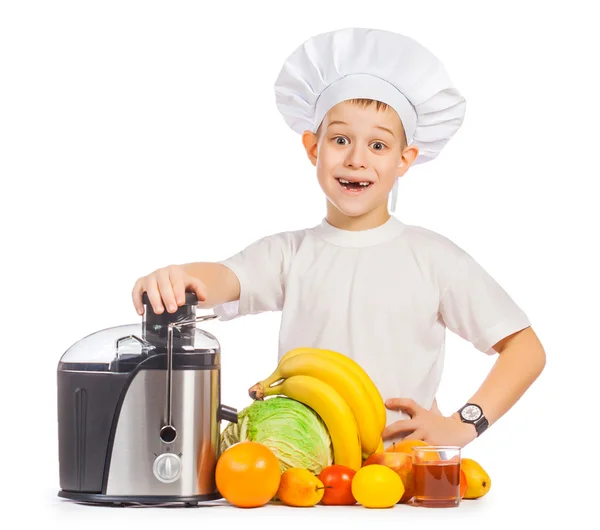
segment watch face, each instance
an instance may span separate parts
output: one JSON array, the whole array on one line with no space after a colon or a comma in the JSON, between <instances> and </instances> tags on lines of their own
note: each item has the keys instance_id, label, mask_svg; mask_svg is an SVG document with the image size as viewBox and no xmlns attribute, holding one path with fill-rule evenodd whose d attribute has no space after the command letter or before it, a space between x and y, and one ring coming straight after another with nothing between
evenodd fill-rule
<instances>
[{"instance_id":1,"label":"watch face","mask_svg":"<svg viewBox=\"0 0 600 530\"><path fill-rule=\"evenodd\" d=\"M470 405L466 407L465 407L462 412L461 414L464 419L471 421L476 421L481 415L481 413L480 408L474 405Z\"/></svg>"}]
</instances>

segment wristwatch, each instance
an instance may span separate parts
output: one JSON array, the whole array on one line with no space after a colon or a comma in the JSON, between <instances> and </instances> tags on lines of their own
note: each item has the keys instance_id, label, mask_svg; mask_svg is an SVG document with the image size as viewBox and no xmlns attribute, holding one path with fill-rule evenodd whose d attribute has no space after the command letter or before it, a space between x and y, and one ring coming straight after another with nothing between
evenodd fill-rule
<instances>
[{"instance_id":1,"label":"wristwatch","mask_svg":"<svg viewBox=\"0 0 600 530\"><path fill-rule=\"evenodd\" d=\"M489 423L482 410L479 406L473 403L466 403L458 412L462 422L473 424L476 428L477 436L481 435L488 427Z\"/></svg>"}]
</instances>

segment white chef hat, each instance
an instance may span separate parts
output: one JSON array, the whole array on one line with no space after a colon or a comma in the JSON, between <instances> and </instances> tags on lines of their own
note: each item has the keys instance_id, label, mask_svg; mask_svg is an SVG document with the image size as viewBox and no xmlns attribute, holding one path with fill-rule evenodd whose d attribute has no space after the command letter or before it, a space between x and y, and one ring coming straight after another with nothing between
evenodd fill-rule
<instances>
[{"instance_id":1,"label":"white chef hat","mask_svg":"<svg viewBox=\"0 0 600 530\"><path fill-rule=\"evenodd\" d=\"M404 127L408 145L414 144L420 149L414 165L433 160L463 123L466 105L465 99L454 86L441 61L427 49L413 39L394 32L365 28L346 28L317 35L305 41L286 59L275 83L276 104L286 123L300 135L306 130L316 132L327 112L339 102L356 98L366 98L380 101L389 105L398 113ZM396 207L398 179L392 192L392 212Z\"/></svg>"}]
</instances>

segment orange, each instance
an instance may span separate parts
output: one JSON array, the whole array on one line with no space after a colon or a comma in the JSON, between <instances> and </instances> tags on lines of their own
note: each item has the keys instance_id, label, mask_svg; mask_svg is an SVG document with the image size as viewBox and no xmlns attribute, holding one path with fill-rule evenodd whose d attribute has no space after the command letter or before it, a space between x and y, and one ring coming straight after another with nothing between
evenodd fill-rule
<instances>
[{"instance_id":1,"label":"orange","mask_svg":"<svg viewBox=\"0 0 600 530\"><path fill-rule=\"evenodd\" d=\"M216 465L215 474L216 486L221 495L232 505L243 508L259 507L268 503L276 494L280 484L281 474L279 462L276 456L266 445L257 442L247 441L234 444L222 453Z\"/></svg>"},{"instance_id":2,"label":"orange","mask_svg":"<svg viewBox=\"0 0 600 530\"><path fill-rule=\"evenodd\" d=\"M460 499L463 499L466 493L467 487L467 481L465 472L461 469L460 472Z\"/></svg>"}]
</instances>

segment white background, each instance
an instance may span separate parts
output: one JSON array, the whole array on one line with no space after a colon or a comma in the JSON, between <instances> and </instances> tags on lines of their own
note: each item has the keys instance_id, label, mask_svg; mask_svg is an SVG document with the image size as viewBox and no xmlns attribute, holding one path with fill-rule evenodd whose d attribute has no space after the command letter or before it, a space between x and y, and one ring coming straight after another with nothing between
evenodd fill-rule
<instances>
[{"instance_id":1,"label":"white background","mask_svg":"<svg viewBox=\"0 0 600 530\"><path fill-rule=\"evenodd\" d=\"M464 1L282 2L27 1L3 2L0 9L0 172L1 180L3 369L2 504L24 521L60 528L181 525L217 524L242 517L302 526L315 519L341 525L390 524L503 527L516 522L573 521L592 506L585 503L599 471L593 428L597 419L598 319L598 142L597 29L590 2L468 2ZM382 511L320 507L298 511L277 507L249 511L223 507L184 510L91 508L58 500L56 368L62 353L92 331L139 321L129 296L135 279L167 264L224 259L265 234L316 225L325 214L325 201L298 136L286 127L274 104L273 83L286 56L310 35L347 26L371 26L411 35L439 56L468 102L465 123L435 162L412 169L400 182L397 218L440 232L470 252L495 277L528 313L548 355L547 368L521 401L484 436L466 448L463 455L478 459L493 479L491 493L479 501L464 502L458 510L421 510L404 506ZM276 359L279 315L274 313L204 326L222 342L222 401L240 409L248 404L247 388L272 371ZM446 369L438 399L442 411L449 414L473 394L495 361L449 332Z\"/></svg>"}]
</instances>

